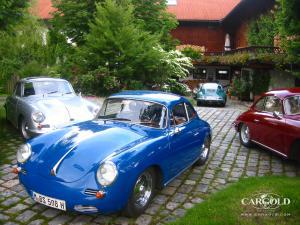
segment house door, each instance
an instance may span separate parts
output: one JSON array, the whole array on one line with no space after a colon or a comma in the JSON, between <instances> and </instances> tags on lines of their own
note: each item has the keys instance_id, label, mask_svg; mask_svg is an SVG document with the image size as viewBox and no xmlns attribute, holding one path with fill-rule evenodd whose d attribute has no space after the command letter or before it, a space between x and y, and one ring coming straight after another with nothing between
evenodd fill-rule
<instances>
[{"instance_id":1,"label":"house door","mask_svg":"<svg viewBox=\"0 0 300 225\"><path fill-rule=\"evenodd\" d=\"M210 82L211 82L215 80L216 72L215 68L207 68L207 81Z\"/></svg>"}]
</instances>

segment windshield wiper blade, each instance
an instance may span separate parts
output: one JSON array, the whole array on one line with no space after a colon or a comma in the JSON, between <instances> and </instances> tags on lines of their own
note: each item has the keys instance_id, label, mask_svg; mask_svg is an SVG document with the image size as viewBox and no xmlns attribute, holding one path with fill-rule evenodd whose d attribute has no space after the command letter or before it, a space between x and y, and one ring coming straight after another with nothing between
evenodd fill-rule
<instances>
[{"instance_id":1,"label":"windshield wiper blade","mask_svg":"<svg viewBox=\"0 0 300 225\"><path fill-rule=\"evenodd\" d=\"M114 120L127 121L132 121L130 119L124 118L105 118L109 120Z\"/></svg>"},{"instance_id":2,"label":"windshield wiper blade","mask_svg":"<svg viewBox=\"0 0 300 225\"><path fill-rule=\"evenodd\" d=\"M48 93L46 94L53 94L59 92L57 91L53 91Z\"/></svg>"}]
</instances>

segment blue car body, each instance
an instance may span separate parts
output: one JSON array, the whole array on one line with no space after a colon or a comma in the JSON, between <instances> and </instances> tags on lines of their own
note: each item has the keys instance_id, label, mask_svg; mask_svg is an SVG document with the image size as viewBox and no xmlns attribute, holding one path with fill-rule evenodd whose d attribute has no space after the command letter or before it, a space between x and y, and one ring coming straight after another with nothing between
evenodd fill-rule
<instances>
[{"instance_id":1,"label":"blue car body","mask_svg":"<svg viewBox=\"0 0 300 225\"><path fill-rule=\"evenodd\" d=\"M67 210L76 211L76 206L93 206L97 208L96 212L105 214L118 211L124 208L132 192L136 180L140 174L148 168L155 168L156 172L160 174L160 183L162 187L166 185L182 172L193 164L199 157L203 143L205 138L211 137L211 129L208 123L202 120L196 114L195 118L179 126L180 134L174 134L175 127L171 126L170 122L172 107L179 103L183 102L190 105L189 100L176 95L150 91L127 91L110 96L109 99L116 98L135 99L154 102L164 105L168 112L168 121L165 128L159 129L118 121L113 121L97 119L79 123L37 137L27 142L31 147L33 155L24 163L17 163L20 169L19 178L31 197L36 192L49 197L65 200ZM109 186L101 186L96 179L96 173L100 163L106 160L110 160L117 166L118 174L113 184ZM52 167L61 159L63 159L55 175L51 174ZM105 198L97 199L94 192L99 190L105 192Z\"/></svg>"}]
</instances>

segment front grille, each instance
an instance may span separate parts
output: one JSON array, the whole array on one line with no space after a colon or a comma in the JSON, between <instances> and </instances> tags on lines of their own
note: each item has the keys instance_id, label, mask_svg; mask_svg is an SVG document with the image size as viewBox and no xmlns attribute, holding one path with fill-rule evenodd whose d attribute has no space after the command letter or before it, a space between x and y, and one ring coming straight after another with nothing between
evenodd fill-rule
<instances>
[{"instance_id":1,"label":"front grille","mask_svg":"<svg viewBox=\"0 0 300 225\"><path fill-rule=\"evenodd\" d=\"M84 194L89 195L95 196L98 191L99 190L91 189L86 189L84 193Z\"/></svg>"}]
</instances>

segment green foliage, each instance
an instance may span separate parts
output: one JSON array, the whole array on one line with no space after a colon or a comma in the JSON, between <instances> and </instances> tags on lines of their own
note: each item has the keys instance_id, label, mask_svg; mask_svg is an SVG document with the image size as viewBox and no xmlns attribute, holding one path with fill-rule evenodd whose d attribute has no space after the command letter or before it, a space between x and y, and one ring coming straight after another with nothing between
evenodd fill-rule
<instances>
[{"instance_id":1,"label":"green foliage","mask_svg":"<svg viewBox=\"0 0 300 225\"><path fill-rule=\"evenodd\" d=\"M90 34L90 28L89 23L93 21L96 10L96 4L104 4L105 0L90 0L86 1L74 0L66 0L62 1L58 0L54 0L54 5L58 10L54 14L54 18L51 22L55 29L69 38L78 45L82 45L85 41L85 35ZM136 23L138 23L147 31L158 36L160 41L164 46L168 47L172 46L173 41L170 35L170 30L174 29L177 25L177 22L174 16L166 12L166 0L151 0L143 1L137 0L127 1L127 5L132 3L134 5L133 10L134 17L136 18Z\"/></svg>"},{"instance_id":2,"label":"green foliage","mask_svg":"<svg viewBox=\"0 0 300 225\"><path fill-rule=\"evenodd\" d=\"M250 91L252 86L251 85L250 81L245 78L245 76L237 77L236 75L232 80L232 81L231 85L229 89L229 93L233 96L237 96L239 99L244 100L248 100Z\"/></svg>"},{"instance_id":3,"label":"green foliage","mask_svg":"<svg viewBox=\"0 0 300 225\"><path fill-rule=\"evenodd\" d=\"M14 75L21 77L37 75L54 75L55 73L53 70L57 60L57 45L46 45L45 41L47 38L45 26L41 24L38 20L33 17L27 16L24 21L16 26L9 32L0 32L0 79L2 86Z\"/></svg>"},{"instance_id":4,"label":"green foliage","mask_svg":"<svg viewBox=\"0 0 300 225\"><path fill-rule=\"evenodd\" d=\"M279 4L279 7L276 19L279 32L281 40L281 45L287 52L292 60L298 63L300 62L300 0L278 0Z\"/></svg>"},{"instance_id":5,"label":"green foliage","mask_svg":"<svg viewBox=\"0 0 300 225\"><path fill-rule=\"evenodd\" d=\"M186 85L183 84L174 79L168 79L167 83L169 86L170 92L174 93L179 95L186 96L190 93L187 92L187 88Z\"/></svg>"},{"instance_id":6,"label":"green foliage","mask_svg":"<svg viewBox=\"0 0 300 225\"><path fill-rule=\"evenodd\" d=\"M181 51L184 55L192 59L193 60L200 60L202 58L202 54L201 52L196 50L191 47L187 47L182 50Z\"/></svg>"},{"instance_id":7,"label":"green foliage","mask_svg":"<svg viewBox=\"0 0 300 225\"><path fill-rule=\"evenodd\" d=\"M0 9L0 31L7 30L21 20L23 16L24 10L27 6L29 1L27 0L1 0Z\"/></svg>"},{"instance_id":8,"label":"green foliage","mask_svg":"<svg viewBox=\"0 0 300 225\"><path fill-rule=\"evenodd\" d=\"M159 46L160 36L148 32L144 30L144 26L138 23L134 15L134 7L126 0L119 1L107 0L102 4L97 4L94 22L90 23L90 32L86 37L85 44L78 48L72 63L77 66L76 73L72 73L77 77L83 74L88 74L88 79L77 79L79 87L87 86L86 82L96 84L93 89L97 94L109 93L119 89L140 89L165 80L170 76L179 77L184 77L188 72L187 68L192 66L190 59L186 57L177 51L166 51ZM94 76L92 80L90 76Z\"/></svg>"},{"instance_id":9,"label":"green foliage","mask_svg":"<svg viewBox=\"0 0 300 225\"><path fill-rule=\"evenodd\" d=\"M261 95L262 93L267 91L269 87L270 81L270 75L264 71L256 70L255 69L253 76L252 75L253 80L253 84L251 89L252 89L254 95Z\"/></svg>"},{"instance_id":10,"label":"green foliage","mask_svg":"<svg viewBox=\"0 0 300 225\"><path fill-rule=\"evenodd\" d=\"M249 45L256 46L254 45L269 46L273 46L274 44L274 38L277 33L277 28L275 23L274 22L274 14L270 12L268 14L262 15L257 19L252 21L249 26L247 36Z\"/></svg>"},{"instance_id":11,"label":"green foliage","mask_svg":"<svg viewBox=\"0 0 300 225\"><path fill-rule=\"evenodd\" d=\"M137 0L133 0L131 1L134 6L134 13L135 17L141 21L143 29L151 33L159 36L160 43L164 45L164 47L170 48L174 46L174 41L171 36L170 31L177 27L178 23L174 15L167 12L166 0L149 0L145 1Z\"/></svg>"}]
</instances>

